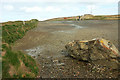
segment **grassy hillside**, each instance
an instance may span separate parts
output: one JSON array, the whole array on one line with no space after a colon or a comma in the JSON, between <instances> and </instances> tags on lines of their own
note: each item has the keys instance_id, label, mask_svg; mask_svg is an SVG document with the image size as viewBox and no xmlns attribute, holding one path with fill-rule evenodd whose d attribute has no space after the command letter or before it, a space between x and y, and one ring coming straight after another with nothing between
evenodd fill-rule
<instances>
[{"instance_id":1,"label":"grassy hillside","mask_svg":"<svg viewBox=\"0 0 120 80\"><path fill-rule=\"evenodd\" d=\"M94 15L90 17L89 16L85 16L84 20L116 20L120 19L120 15ZM76 21L76 18L78 21L79 17L80 16L73 16L69 17L62 17L50 19L49 19L45 21ZM81 15L80 17L82 17Z\"/></svg>"},{"instance_id":2,"label":"grassy hillside","mask_svg":"<svg viewBox=\"0 0 120 80\"><path fill-rule=\"evenodd\" d=\"M13 51L11 48L14 42L23 37L27 31L37 26L37 24L38 20L34 19L29 21L23 21L25 22L21 21L9 22L2 23L2 77L5 78L25 78L23 77L28 78L33 78L37 76L39 71L38 66L37 68L36 62L32 57L19 51Z\"/></svg>"}]
</instances>

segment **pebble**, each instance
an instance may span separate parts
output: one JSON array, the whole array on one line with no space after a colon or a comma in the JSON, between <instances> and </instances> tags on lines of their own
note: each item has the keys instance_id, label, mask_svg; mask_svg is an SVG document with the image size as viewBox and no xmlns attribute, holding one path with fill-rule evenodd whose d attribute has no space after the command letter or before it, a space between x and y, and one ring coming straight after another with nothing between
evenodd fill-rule
<instances>
[{"instance_id":1,"label":"pebble","mask_svg":"<svg viewBox=\"0 0 120 80\"><path fill-rule=\"evenodd\" d=\"M58 60L53 60L54 63L58 63Z\"/></svg>"}]
</instances>

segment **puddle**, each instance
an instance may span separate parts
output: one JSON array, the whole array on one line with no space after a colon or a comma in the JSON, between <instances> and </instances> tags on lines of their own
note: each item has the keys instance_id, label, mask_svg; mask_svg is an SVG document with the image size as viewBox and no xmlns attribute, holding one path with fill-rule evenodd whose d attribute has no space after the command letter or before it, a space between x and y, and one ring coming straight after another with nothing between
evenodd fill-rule
<instances>
[{"instance_id":1,"label":"puddle","mask_svg":"<svg viewBox=\"0 0 120 80\"><path fill-rule=\"evenodd\" d=\"M52 64L47 64L44 66L50 66L48 67L53 66L64 66L66 64L64 63L60 63L54 64L56 63Z\"/></svg>"},{"instance_id":2,"label":"puddle","mask_svg":"<svg viewBox=\"0 0 120 80\"><path fill-rule=\"evenodd\" d=\"M84 28L84 27L74 24L72 24L70 25L78 29L80 28Z\"/></svg>"},{"instance_id":3,"label":"puddle","mask_svg":"<svg viewBox=\"0 0 120 80\"><path fill-rule=\"evenodd\" d=\"M76 29L78 29L85 28L85 27L74 24L71 24L69 25L75 28L71 30L63 30L51 32L52 33L66 33L70 34L74 33ZM69 28L69 27L68 26L68 28Z\"/></svg>"},{"instance_id":4,"label":"puddle","mask_svg":"<svg viewBox=\"0 0 120 80\"><path fill-rule=\"evenodd\" d=\"M60 31L56 31L59 32L70 33L71 33L75 32L71 30L67 31L62 30Z\"/></svg>"},{"instance_id":5,"label":"puddle","mask_svg":"<svg viewBox=\"0 0 120 80\"><path fill-rule=\"evenodd\" d=\"M53 52L53 48L56 48L54 47L56 46L52 45L47 44L47 45L38 46L33 48L24 50L27 54L35 58L35 59L39 57L37 56L41 56L45 58L58 57L59 55Z\"/></svg>"},{"instance_id":6,"label":"puddle","mask_svg":"<svg viewBox=\"0 0 120 80\"><path fill-rule=\"evenodd\" d=\"M70 30L62 30L58 31L50 32L52 33L66 33L71 34L75 32L76 31Z\"/></svg>"},{"instance_id":7,"label":"puddle","mask_svg":"<svg viewBox=\"0 0 120 80\"><path fill-rule=\"evenodd\" d=\"M26 51L28 55L29 55L33 57L34 55L36 59L37 57L37 55L41 53L43 49L43 47L42 49L39 45L38 47L30 49L26 49L25 51Z\"/></svg>"}]
</instances>

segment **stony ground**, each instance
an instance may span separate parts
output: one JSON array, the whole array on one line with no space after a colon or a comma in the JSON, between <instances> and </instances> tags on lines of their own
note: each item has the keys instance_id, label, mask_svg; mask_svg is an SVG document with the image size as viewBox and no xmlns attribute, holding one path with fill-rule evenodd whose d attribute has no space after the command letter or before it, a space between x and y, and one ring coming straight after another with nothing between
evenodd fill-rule
<instances>
[{"instance_id":1,"label":"stony ground","mask_svg":"<svg viewBox=\"0 0 120 80\"><path fill-rule=\"evenodd\" d=\"M62 77L65 78L71 78L75 77L84 78L115 78L118 76L119 72L118 70L113 70L104 66L101 65L103 64L98 64L94 65L93 63L83 62L84 61L79 61L68 56L64 53L65 45L66 44L71 41L76 40L89 40L95 38L104 37L102 38L108 39L115 44L116 47L118 47L118 25L117 20L115 21L110 20L104 21L106 20L101 21L97 20L92 21L88 20L90 21L78 21L74 22L70 21L57 21L49 22L51 21L45 22L39 22L38 27L35 28L31 30L21 39L16 42L13 47L14 50L19 50L24 52L34 57L37 61L39 65L40 69L40 73L38 77L49 78L47 77L56 78Z\"/></svg>"}]
</instances>

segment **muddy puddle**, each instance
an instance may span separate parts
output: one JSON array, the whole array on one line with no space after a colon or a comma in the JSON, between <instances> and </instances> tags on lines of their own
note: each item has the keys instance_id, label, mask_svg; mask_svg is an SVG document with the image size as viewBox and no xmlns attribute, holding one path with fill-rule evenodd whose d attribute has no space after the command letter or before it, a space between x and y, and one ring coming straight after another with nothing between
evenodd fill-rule
<instances>
[{"instance_id":1,"label":"muddy puddle","mask_svg":"<svg viewBox=\"0 0 120 80\"><path fill-rule=\"evenodd\" d=\"M70 30L62 30L58 31L50 32L52 33L66 33L71 34L75 32L76 31Z\"/></svg>"},{"instance_id":2,"label":"muddy puddle","mask_svg":"<svg viewBox=\"0 0 120 80\"><path fill-rule=\"evenodd\" d=\"M78 28L79 29L86 28L88 27L81 26L74 24L69 24L72 28L73 26L73 29L67 30L61 30L50 32L53 33L65 33L72 34L76 32Z\"/></svg>"},{"instance_id":3,"label":"muddy puddle","mask_svg":"<svg viewBox=\"0 0 120 80\"><path fill-rule=\"evenodd\" d=\"M40 54L43 50L43 48L39 46L31 49L28 49L24 50L27 54L35 58L39 57L37 56L40 55Z\"/></svg>"},{"instance_id":4,"label":"muddy puddle","mask_svg":"<svg viewBox=\"0 0 120 80\"><path fill-rule=\"evenodd\" d=\"M74 24L71 24L72 27L75 27L75 29L85 28L85 27Z\"/></svg>"}]
</instances>

